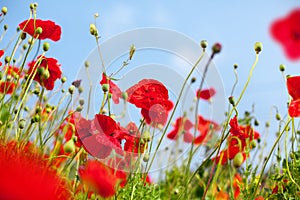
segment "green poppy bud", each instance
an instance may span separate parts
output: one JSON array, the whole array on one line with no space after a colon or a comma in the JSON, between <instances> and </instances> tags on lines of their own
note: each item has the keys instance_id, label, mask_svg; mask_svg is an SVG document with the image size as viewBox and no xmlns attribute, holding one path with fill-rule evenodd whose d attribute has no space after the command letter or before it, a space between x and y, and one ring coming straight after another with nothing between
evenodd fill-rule
<instances>
[{"instance_id":1,"label":"green poppy bud","mask_svg":"<svg viewBox=\"0 0 300 200\"><path fill-rule=\"evenodd\" d=\"M47 42L43 43L43 49L45 52L49 50L50 46L51 45Z\"/></svg>"},{"instance_id":2,"label":"green poppy bud","mask_svg":"<svg viewBox=\"0 0 300 200\"><path fill-rule=\"evenodd\" d=\"M255 50L257 54L261 52L263 47L261 42L256 42L254 46L254 50Z\"/></svg>"},{"instance_id":3,"label":"green poppy bud","mask_svg":"<svg viewBox=\"0 0 300 200\"><path fill-rule=\"evenodd\" d=\"M4 14L2 15L6 15L8 10L7 7L2 7L1 12Z\"/></svg>"},{"instance_id":4,"label":"green poppy bud","mask_svg":"<svg viewBox=\"0 0 300 200\"><path fill-rule=\"evenodd\" d=\"M244 160L244 158L243 153L240 152L236 154L233 160L233 163L234 167L238 168L243 164Z\"/></svg>"}]
</instances>

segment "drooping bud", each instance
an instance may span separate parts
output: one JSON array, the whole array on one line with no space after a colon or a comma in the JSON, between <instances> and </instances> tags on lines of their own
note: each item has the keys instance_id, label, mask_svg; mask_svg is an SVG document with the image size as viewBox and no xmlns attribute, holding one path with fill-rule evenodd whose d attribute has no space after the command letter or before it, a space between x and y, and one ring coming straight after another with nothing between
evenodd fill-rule
<instances>
[{"instance_id":1,"label":"drooping bud","mask_svg":"<svg viewBox=\"0 0 300 200\"><path fill-rule=\"evenodd\" d=\"M145 153L143 156L143 160L144 162L148 162L150 157L149 154L150 153Z\"/></svg>"},{"instance_id":2,"label":"drooping bud","mask_svg":"<svg viewBox=\"0 0 300 200\"><path fill-rule=\"evenodd\" d=\"M244 160L244 158L243 153L240 152L236 154L233 160L233 163L234 167L238 168L243 164Z\"/></svg>"},{"instance_id":3,"label":"drooping bud","mask_svg":"<svg viewBox=\"0 0 300 200\"><path fill-rule=\"evenodd\" d=\"M233 96L230 96L228 99L230 104L233 106L235 106L235 101Z\"/></svg>"},{"instance_id":4,"label":"drooping bud","mask_svg":"<svg viewBox=\"0 0 300 200\"><path fill-rule=\"evenodd\" d=\"M103 92L105 92L109 91L109 84L103 84L102 87Z\"/></svg>"},{"instance_id":5,"label":"drooping bud","mask_svg":"<svg viewBox=\"0 0 300 200\"><path fill-rule=\"evenodd\" d=\"M90 24L90 34L94 36L97 36L98 34L97 28L96 28L95 24Z\"/></svg>"},{"instance_id":6,"label":"drooping bud","mask_svg":"<svg viewBox=\"0 0 300 200\"><path fill-rule=\"evenodd\" d=\"M21 40L25 40L26 38L26 33L24 32L22 32L20 36Z\"/></svg>"},{"instance_id":7,"label":"drooping bud","mask_svg":"<svg viewBox=\"0 0 300 200\"><path fill-rule=\"evenodd\" d=\"M69 93L72 95L74 93L75 87L76 86L72 85L68 88Z\"/></svg>"},{"instance_id":8,"label":"drooping bud","mask_svg":"<svg viewBox=\"0 0 300 200\"><path fill-rule=\"evenodd\" d=\"M36 34L40 34L44 31L43 30L41 27L37 27L36 31L35 29Z\"/></svg>"},{"instance_id":9,"label":"drooping bud","mask_svg":"<svg viewBox=\"0 0 300 200\"><path fill-rule=\"evenodd\" d=\"M73 140L69 140L69 141L65 143L63 149L64 147L64 151L67 153L70 153L75 152L76 148Z\"/></svg>"}]
</instances>

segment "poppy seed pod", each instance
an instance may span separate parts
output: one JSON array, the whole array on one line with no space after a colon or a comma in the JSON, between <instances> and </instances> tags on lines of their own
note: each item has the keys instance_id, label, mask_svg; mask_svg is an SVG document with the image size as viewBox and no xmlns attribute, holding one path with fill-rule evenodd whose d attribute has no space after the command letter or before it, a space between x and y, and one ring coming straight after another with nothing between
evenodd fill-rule
<instances>
[{"instance_id":1,"label":"poppy seed pod","mask_svg":"<svg viewBox=\"0 0 300 200\"><path fill-rule=\"evenodd\" d=\"M261 52L263 47L261 42L256 42L254 46L254 49L258 55L260 52Z\"/></svg>"}]
</instances>

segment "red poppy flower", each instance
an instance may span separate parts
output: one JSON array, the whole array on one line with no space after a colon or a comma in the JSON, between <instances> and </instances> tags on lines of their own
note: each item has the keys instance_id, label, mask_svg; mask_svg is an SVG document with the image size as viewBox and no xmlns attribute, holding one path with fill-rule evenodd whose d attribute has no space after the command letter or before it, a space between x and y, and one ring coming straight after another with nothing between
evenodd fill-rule
<instances>
[{"instance_id":1,"label":"red poppy flower","mask_svg":"<svg viewBox=\"0 0 300 200\"><path fill-rule=\"evenodd\" d=\"M193 136L190 132L190 129L193 128L194 125L193 124L190 120L183 117L178 117L174 125L174 129L170 132L167 135L168 138L172 140L176 140L180 134L184 133L184 141L188 143L191 143L193 140Z\"/></svg>"},{"instance_id":2,"label":"red poppy flower","mask_svg":"<svg viewBox=\"0 0 300 200\"><path fill-rule=\"evenodd\" d=\"M123 153L121 145L119 138L115 137L114 136L120 128L116 123L111 117L105 115L97 114L94 119L90 122L86 121L82 121L83 128L80 123L74 123L77 130L79 138L81 141L86 151L92 155L101 159L103 159L110 155L111 151L114 149L118 154L122 155Z\"/></svg>"},{"instance_id":3,"label":"red poppy flower","mask_svg":"<svg viewBox=\"0 0 300 200\"><path fill-rule=\"evenodd\" d=\"M86 166L79 169L79 174L83 183L84 183L95 192L99 194L102 197L107 198L111 197L116 193L116 189L118 185L122 180L123 179L125 174L119 171L119 172L115 174L113 170L107 167L100 162L96 161L89 160Z\"/></svg>"},{"instance_id":4,"label":"red poppy flower","mask_svg":"<svg viewBox=\"0 0 300 200\"><path fill-rule=\"evenodd\" d=\"M282 18L280 18L273 22L270 29L271 34L276 41L279 42L284 49L286 55L289 59L294 60L299 59L300 57L300 8L297 8L292 11L286 16Z\"/></svg>"},{"instance_id":5,"label":"red poppy flower","mask_svg":"<svg viewBox=\"0 0 300 200\"><path fill-rule=\"evenodd\" d=\"M288 92L292 98L292 101L290 102L288 111L290 116L293 117L299 117L300 115L300 76L295 76L291 77L288 77L287 80L287 84Z\"/></svg>"},{"instance_id":6,"label":"red poppy flower","mask_svg":"<svg viewBox=\"0 0 300 200\"><path fill-rule=\"evenodd\" d=\"M164 125L166 123L169 111L173 108L173 103L169 100L168 91L164 85L157 80L149 79L143 79L138 83L126 90L128 97L127 101L139 108L142 108L141 113L145 119L146 123L154 125L160 124Z\"/></svg>"},{"instance_id":7,"label":"red poppy flower","mask_svg":"<svg viewBox=\"0 0 300 200\"><path fill-rule=\"evenodd\" d=\"M209 133L214 131L218 131L220 128L220 127L216 122L206 119L199 115L198 118L198 130L200 133L200 135L196 137L194 143L197 144L201 144L208 140L210 135Z\"/></svg>"},{"instance_id":8,"label":"red poppy flower","mask_svg":"<svg viewBox=\"0 0 300 200\"><path fill-rule=\"evenodd\" d=\"M148 109L142 108L141 111L142 116L144 117L147 124L157 125L158 124L165 125L167 121L169 112L173 107L173 103L171 101L167 100L168 101L162 101L158 104L155 104L150 107L150 109Z\"/></svg>"},{"instance_id":9,"label":"red poppy flower","mask_svg":"<svg viewBox=\"0 0 300 200\"><path fill-rule=\"evenodd\" d=\"M11 143L9 144L0 144L0 193L1 199L49 199L71 199L71 194L65 181L59 176L57 174L44 158L44 156L39 154L31 146L15 143Z\"/></svg>"},{"instance_id":10,"label":"red poppy flower","mask_svg":"<svg viewBox=\"0 0 300 200\"><path fill-rule=\"evenodd\" d=\"M212 98L216 93L215 89L214 88L211 88L207 89L201 90L201 93L198 89L197 94L197 98L202 98L200 99L208 100Z\"/></svg>"},{"instance_id":11,"label":"red poppy flower","mask_svg":"<svg viewBox=\"0 0 300 200\"><path fill-rule=\"evenodd\" d=\"M5 94L12 94L14 92L15 88L15 84L14 82L2 81L0 83L0 93Z\"/></svg>"},{"instance_id":12,"label":"red poppy flower","mask_svg":"<svg viewBox=\"0 0 300 200\"><path fill-rule=\"evenodd\" d=\"M122 93L122 92L119 87L108 78L105 73L102 73L102 80L100 82L101 85L106 84L110 85L109 86L109 92L112 96L112 98L115 104L118 104L119 102L120 97L121 99Z\"/></svg>"},{"instance_id":13,"label":"red poppy flower","mask_svg":"<svg viewBox=\"0 0 300 200\"><path fill-rule=\"evenodd\" d=\"M61 27L53 22L49 20L44 21L46 20L34 19L29 19L31 20L26 20L19 24L20 29L34 37L42 40L45 39L50 39L54 41L56 41L60 40L61 36ZM39 35L36 34L36 30L39 27L43 28L42 29L42 33Z\"/></svg>"},{"instance_id":14,"label":"red poppy flower","mask_svg":"<svg viewBox=\"0 0 300 200\"><path fill-rule=\"evenodd\" d=\"M131 87L126 91L128 95L128 102L132 103L133 104L137 107L139 108L143 108L149 110L153 104L158 104L162 101L164 101L168 100L169 96L168 95L168 91L164 85L158 81L157 80L149 79L143 79L135 85Z\"/></svg>"},{"instance_id":15,"label":"red poppy flower","mask_svg":"<svg viewBox=\"0 0 300 200\"><path fill-rule=\"evenodd\" d=\"M46 88L48 90L52 90L54 87L54 83L57 79L61 78L62 72L60 68L60 65L56 59L52 58L48 58L44 56L42 57L40 56L36 59L38 60L33 61L28 64L29 68L28 74L31 75L35 74L34 78L33 79L40 83L41 86ZM49 72L48 77L46 77L42 74L38 74L39 68L43 68L43 71L47 71ZM41 59L42 59L40 63L36 63ZM35 71L38 70L37 72Z\"/></svg>"},{"instance_id":16,"label":"red poppy flower","mask_svg":"<svg viewBox=\"0 0 300 200\"><path fill-rule=\"evenodd\" d=\"M244 126L239 126L238 121L236 115L235 117L231 119L229 123L231 127L230 130L230 134L231 134L228 138L228 148L220 152L220 154L216 157L211 160L216 160L217 164L221 158L222 160L220 161L223 165L227 163L228 159L229 160L235 159L234 158L237 153L242 152L243 156L243 162L245 161L246 157L246 153L244 152L247 144L247 139L249 143L250 142L259 138L260 136L259 132L254 131L252 127L250 125Z\"/></svg>"}]
</instances>

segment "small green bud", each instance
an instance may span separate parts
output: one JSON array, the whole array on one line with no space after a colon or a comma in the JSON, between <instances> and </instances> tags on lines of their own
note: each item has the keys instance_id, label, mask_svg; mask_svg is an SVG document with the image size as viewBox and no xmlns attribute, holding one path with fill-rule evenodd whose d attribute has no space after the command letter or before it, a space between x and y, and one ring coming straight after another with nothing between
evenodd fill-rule
<instances>
[{"instance_id":1,"label":"small green bud","mask_svg":"<svg viewBox=\"0 0 300 200\"><path fill-rule=\"evenodd\" d=\"M74 93L75 87L76 86L71 85L68 90L71 95Z\"/></svg>"},{"instance_id":2,"label":"small green bud","mask_svg":"<svg viewBox=\"0 0 300 200\"><path fill-rule=\"evenodd\" d=\"M102 87L103 92L108 92L109 90L109 84L103 84Z\"/></svg>"},{"instance_id":3,"label":"small green bud","mask_svg":"<svg viewBox=\"0 0 300 200\"><path fill-rule=\"evenodd\" d=\"M50 74L49 70L44 70L42 76L40 77L44 80L45 80L49 79L50 75Z\"/></svg>"},{"instance_id":4,"label":"small green bud","mask_svg":"<svg viewBox=\"0 0 300 200\"><path fill-rule=\"evenodd\" d=\"M219 43L215 43L212 48L212 49L213 54L216 54L220 52L222 48L222 45Z\"/></svg>"},{"instance_id":5,"label":"small green bud","mask_svg":"<svg viewBox=\"0 0 300 200\"><path fill-rule=\"evenodd\" d=\"M40 116L36 114L36 116L35 114L31 120L32 123L35 123L40 121Z\"/></svg>"},{"instance_id":6,"label":"small green bud","mask_svg":"<svg viewBox=\"0 0 300 200\"><path fill-rule=\"evenodd\" d=\"M285 70L285 65L284 64L280 64L279 68L281 72L284 72Z\"/></svg>"},{"instance_id":7,"label":"small green bud","mask_svg":"<svg viewBox=\"0 0 300 200\"><path fill-rule=\"evenodd\" d=\"M257 145L256 141L252 140L250 144L250 148L252 149L256 147Z\"/></svg>"},{"instance_id":8,"label":"small green bud","mask_svg":"<svg viewBox=\"0 0 300 200\"><path fill-rule=\"evenodd\" d=\"M3 28L4 28L4 32L5 31L8 29L8 25L6 23Z\"/></svg>"},{"instance_id":9,"label":"small green bud","mask_svg":"<svg viewBox=\"0 0 300 200\"><path fill-rule=\"evenodd\" d=\"M257 126L259 126L259 122L256 118L254 121L254 125Z\"/></svg>"},{"instance_id":10,"label":"small green bud","mask_svg":"<svg viewBox=\"0 0 300 200\"><path fill-rule=\"evenodd\" d=\"M19 122L19 127L20 129L24 129L26 125L26 121L23 119L22 118Z\"/></svg>"},{"instance_id":11,"label":"small green bud","mask_svg":"<svg viewBox=\"0 0 300 200\"><path fill-rule=\"evenodd\" d=\"M78 89L78 92L81 93L83 92L83 87L81 85Z\"/></svg>"},{"instance_id":12,"label":"small green bud","mask_svg":"<svg viewBox=\"0 0 300 200\"><path fill-rule=\"evenodd\" d=\"M88 68L90 65L89 61L85 61L85 63L84 63L86 68Z\"/></svg>"},{"instance_id":13,"label":"small green bud","mask_svg":"<svg viewBox=\"0 0 300 200\"><path fill-rule=\"evenodd\" d=\"M37 114L41 113L42 109L39 105L38 107L36 107L35 113Z\"/></svg>"},{"instance_id":14,"label":"small green bud","mask_svg":"<svg viewBox=\"0 0 300 200\"><path fill-rule=\"evenodd\" d=\"M64 150L66 153L70 153L75 152L76 148L73 140L70 140L64 144Z\"/></svg>"},{"instance_id":15,"label":"small green bud","mask_svg":"<svg viewBox=\"0 0 300 200\"><path fill-rule=\"evenodd\" d=\"M77 105L76 112L81 112L83 108L80 104L78 107Z\"/></svg>"},{"instance_id":16,"label":"small green bud","mask_svg":"<svg viewBox=\"0 0 300 200\"><path fill-rule=\"evenodd\" d=\"M44 31L43 30L41 27L37 27L37 29L35 31L36 34L40 34Z\"/></svg>"},{"instance_id":17,"label":"small green bud","mask_svg":"<svg viewBox=\"0 0 300 200\"><path fill-rule=\"evenodd\" d=\"M265 126L266 128L270 127L270 123L268 122L266 122Z\"/></svg>"},{"instance_id":18,"label":"small green bud","mask_svg":"<svg viewBox=\"0 0 300 200\"><path fill-rule=\"evenodd\" d=\"M258 55L260 52L261 52L263 47L261 42L256 42L254 46L254 49Z\"/></svg>"},{"instance_id":19,"label":"small green bud","mask_svg":"<svg viewBox=\"0 0 300 200\"><path fill-rule=\"evenodd\" d=\"M67 79L66 77L62 77L61 80L62 83L64 83L68 80Z\"/></svg>"},{"instance_id":20,"label":"small green bud","mask_svg":"<svg viewBox=\"0 0 300 200\"><path fill-rule=\"evenodd\" d=\"M11 61L11 57L10 56L6 56L5 58L5 62L6 64L10 62Z\"/></svg>"},{"instance_id":21,"label":"small green bud","mask_svg":"<svg viewBox=\"0 0 300 200\"><path fill-rule=\"evenodd\" d=\"M2 15L6 15L8 10L7 7L2 7L1 12L4 14Z\"/></svg>"},{"instance_id":22,"label":"small green bud","mask_svg":"<svg viewBox=\"0 0 300 200\"><path fill-rule=\"evenodd\" d=\"M84 105L84 99L80 99L79 102L79 103L81 106Z\"/></svg>"},{"instance_id":23,"label":"small green bud","mask_svg":"<svg viewBox=\"0 0 300 200\"><path fill-rule=\"evenodd\" d=\"M236 154L233 160L233 163L234 167L238 168L242 165L244 161L244 157L242 153L240 152Z\"/></svg>"},{"instance_id":24,"label":"small green bud","mask_svg":"<svg viewBox=\"0 0 300 200\"><path fill-rule=\"evenodd\" d=\"M95 18L99 17L99 15L100 14L96 13L94 15Z\"/></svg>"},{"instance_id":25,"label":"small green bud","mask_svg":"<svg viewBox=\"0 0 300 200\"><path fill-rule=\"evenodd\" d=\"M46 41L43 45L43 49L45 52L49 50L50 46L51 45L47 42Z\"/></svg>"},{"instance_id":26,"label":"small green bud","mask_svg":"<svg viewBox=\"0 0 300 200\"><path fill-rule=\"evenodd\" d=\"M148 162L150 157L149 154L150 153L145 153L143 156L143 160L144 162Z\"/></svg>"},{"instance_id":27,"label":"small green bud","mask_svg":"<svg viewBox=\"0 0 300 200\"><path fill-rule=\"evenodd\" d=\"M33 38L29 38L28 40L28 44L33 44L33 40L34 42Z\"/></svg>"},{"instance_id":28,"label":"small green bud","mask_svg":"<svg viewBox=\"0 0 300 200\"><path fill-rule=\"evenodd\" d=\"M46 113L49 113L47 114L51 113L52 109L51 108L47 108L45 109Z\"/></svg>"},{"instance_id":29,"label":"small green bud","mask_svg":"<svg viewBox=\"0 0 300 200\"><path fill-rule=\"evenodd\" d=\"M30 9L34 9L34 4L32 2L30 5Z\"/></svg>"},{"instance_id":30,"label":"small green bud","mask_svg":"<svg viewBox=\"0 0 300 200\"><path fill-rule=\"evenodd\" d=\"M20 35L21 40L25 40L26 38L26 33L24 32L23 31Z\"/></svg>"},{"instance_id":31,"label":"small green bud","mask_svg":"<svg viewBox=\"0 0 300 200\"><path fill-rule=\"evenodd\" d=\"M34 2L36 3L33 3L34 8L37 8L38 7L38 3Z\"/></svg>"},{"instance_id":32,"label":"small green bud","mask_svg":"<svg viewBox=\"0 0 300 200\"><path fill-rule=\"evenodd\" d=\"M35 95L39 95L40 91L39 88L35 88L33 91L33 92Z\"/></svg>"},{"instance_id":33,"label":"small green bud","mask_svg":"<svg viewBox=\"0 0 300 200\"><path fill-rule=\"evenodd\" d=\"M228 99L230 104L233 106L235 106L235 101L233 96L230 96Z\"/></svg>"},{"instance_id":34,"label":"small green bud","mask_svg":"<svg viewBox=\"0 0 300 200\"><path fill-rule=\"evenodd\" d=\"M203 49L204 50L207 48L208 44L209 43L205 40L202 40L200 43L200 45Z\"/></svg>"},{"instance_id":35,"label":"small green bud","mask_svg":"<svg viewBox=\"0 0 300 200\"><path fill-rule=\"evenodd\" d=\"M30 109L28 106L25 106L24 109L24 111L28 112Z\"/></svg>"},{"instance_id":36,"label":"small green bud","mask_svg":"<svg viewBox=\"0 0 300 200\"><path fill-rule=\"evenodd\" d=\"M145 131L143 134L143 139L147 142L149 142L151 140L151 136L149 131Z\"/></svg>"},{"instance_id":37,"label":"small green bud","mask_svg":"<svg viewBox=\"0 0 300 200\"><path fill-rule=\"evenodd\" d=\"M97 36L98 35L97 31L98 32L96 27L95 24L90 24L90 34L94 36Z\"/></svg>"},{"instance_id":38,"label":"small green bud","mask_svg":"<svg viewBox=\"0 0 300 200\"><path fill-rule=\"evenodd\" d=\"M133 45L131 45L129 55L129 60L132 60L132 58L136 50L135 46Z\"/></svg>"},{"instance_id":39,"label":"small green bud","mask_svg":"<svg viewBox=\"0 0 300 200\"><path fill-rule=\"evenodd\" d=\"M236 69L238 68L238 64L234 64L233 66L235 70Z\"/></svg>"},{"instance_id":40,"label":"small green bud","mask_svg":"<svg viewBox=\"0 0 300 200\"><path fill-rule=\"evenodd\" d=\"M196 82L196 77L192 77L191 82L192 83Z\"/></svg>"},{"instance_id":41,"label":"small green bud","mask_svg":"<svg viewBox=\"0 0 300 200\"><path fill-rule=\"evenodd\" d=\"M281 117L279 113L276 113L276 120L280 121L281 119Z\"/></svg>"},{"instance_id":42,"label":"small green bud","mask_svg":"<svg viewBox=\"0 0 300 200\"><path fill-rule=\"evenodd\" d=\"M27 44L23 44L22 48L24 49L22 50L26 50L27 48Z\"/></svg>"}]
</instances>

